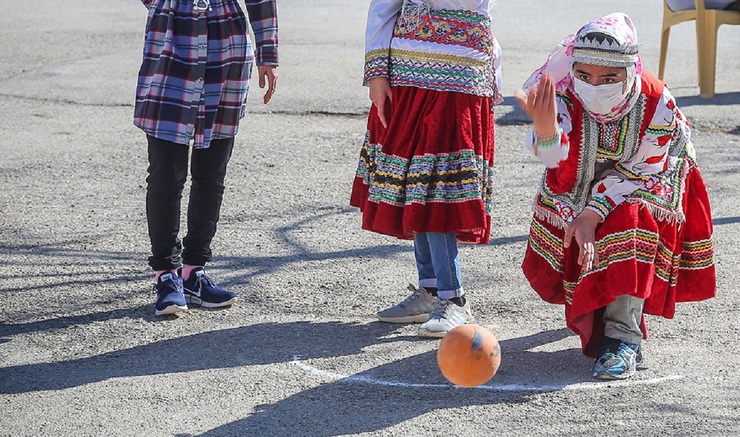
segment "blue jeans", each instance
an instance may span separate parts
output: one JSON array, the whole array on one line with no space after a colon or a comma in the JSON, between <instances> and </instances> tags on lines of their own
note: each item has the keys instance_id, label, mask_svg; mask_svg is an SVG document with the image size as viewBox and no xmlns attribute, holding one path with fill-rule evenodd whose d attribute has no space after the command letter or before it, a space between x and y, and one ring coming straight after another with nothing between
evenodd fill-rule
<instances>
[{"instance_id":1,"label":"blue jeans","mask_svg":"<svg viewBox=\"0 0 740 437\"><path fill-rule=\"evenodd\" d=\"M460 263L456 235L453 231L449 233L428 233L416 234L414 240L415 256L419 277L419 287L436 287L438 291L438 297L443 300L461 296L465 293L460 282Z\"/></svg>"}]
</instances>

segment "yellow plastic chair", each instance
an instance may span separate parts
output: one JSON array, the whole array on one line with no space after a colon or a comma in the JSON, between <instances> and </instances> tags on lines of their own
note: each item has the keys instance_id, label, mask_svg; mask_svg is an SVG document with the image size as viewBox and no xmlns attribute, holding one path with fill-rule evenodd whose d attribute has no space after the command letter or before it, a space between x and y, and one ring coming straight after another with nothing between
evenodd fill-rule
<instances>
[{"instance_id":1,"label":"yellow plastic chair","mask_svg":"<svg viewBox=\"0 0 740 437\"><path fill-rule=\"evenodd\" d=\"M710 98L715 96L716 58L717 34L719 26L723 24L740 25L740 12L728 10L705 9L705 0L695 0L695 10L674 11L669 8L667 2L664 0L664 9L659 66L659 79L663 78L664 74L668 42L671 27L682 22L696 20L696 26L698 62L698 71L700 94L701 98Z\"/></svg>"}]
</instances>

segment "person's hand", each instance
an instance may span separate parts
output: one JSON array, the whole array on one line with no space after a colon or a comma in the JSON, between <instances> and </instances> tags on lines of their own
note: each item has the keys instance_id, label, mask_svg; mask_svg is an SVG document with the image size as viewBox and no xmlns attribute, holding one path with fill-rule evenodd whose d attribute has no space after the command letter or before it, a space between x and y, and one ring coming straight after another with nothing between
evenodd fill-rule
<instances>
[{"instance_id":1,"label":"person's hand","mask_svg":"<svg viewBox=\"0 0 740 437\"><path fill-rule=\"evenodd\" d=\"M259 85L260 89L264 89L266 84L268 88L264 95L263 100L264 104L268 104L276 90L278 74L278 67L274 65L263 65L258 67Z\"/></svg>"},{"instance_id":2,"label":"person's hand","mask_svg":"<svg viewBox=\"0 0 740 437\"><path fill-rule=\"evenodd\" d=\"M557 111L555 87L552 78L550 74L544 74L536 85L531 88L529 94L525 95L520 89L515 92L515 97L522 109L533 121L535 133L536 137L547 137L553 135L557 132Z\"/></svg>"},{"instance_id":3,"label":"person's hand","mask_svg":"<svg viewBox=\"0 0 740 437\"><path fill-rule=\"evenodd\" d=\"M589 209L585 209L567 227L564 238L564 246L567 250L574 236L579 248L578 264L582 266L583 271L589 271L599 265L599 259L598 252L595 245L595 232L596 226L601 222L601 216L597 213Z\"/></svg>"},{"instance_id":4,"label":"person's hand","mask_svg":"<svg viewBox=\"0 0 740 437\"><path fill-rule=\"evenodd\" d=\"M372 79L368 82L369 88L369 96L372 102L376 107L380 121L384 128L387 128L387 122L385 116L385 111L386 99L389 105L391 102L391 88L389 79L385 77L377 77Z\"/></svg>"}]
</instances>

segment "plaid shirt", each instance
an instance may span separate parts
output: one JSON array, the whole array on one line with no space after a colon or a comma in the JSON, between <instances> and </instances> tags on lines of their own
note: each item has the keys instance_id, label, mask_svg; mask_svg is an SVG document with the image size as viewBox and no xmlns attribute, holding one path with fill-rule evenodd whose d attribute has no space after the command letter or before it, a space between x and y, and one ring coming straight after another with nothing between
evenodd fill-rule
<instances>
[{"instance_id":1,"label":"plaid shirt","mask_svg":"<svg viewBox=\"0 0 740 437\"><path fill-rule=\"evenodd\" d=\"M237 134L239 120L245 115L245 106L252 66L255 59L257 65L277 65L277 0L245 0L250 23L256 39L256 50L253 54L245 15L236 0L141 0L149 8L143 58L137 85L134 124L148 134L157 138L182 144L193 142L195 148L207 148L212 139L232 138Z\"/></svg>"}]
</instances>

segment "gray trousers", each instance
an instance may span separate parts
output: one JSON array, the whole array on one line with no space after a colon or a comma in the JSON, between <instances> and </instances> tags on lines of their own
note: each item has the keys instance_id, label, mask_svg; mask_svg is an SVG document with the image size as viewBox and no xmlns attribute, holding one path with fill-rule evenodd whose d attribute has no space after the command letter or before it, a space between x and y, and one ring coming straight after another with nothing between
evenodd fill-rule
<instances>
[{"instance_id":1,"label":"gray trousers","mask_svg":"<svg viewBox=\"0 0 740 437\"><path fill-rule=\"evenodd\" d=\"M605 336L633 344L640 345L643 335L640 328L644 304L644 300L630 295L619 295L615 301L605 307L603 318L605 325Z\"/></svg>"}]
</instances>

